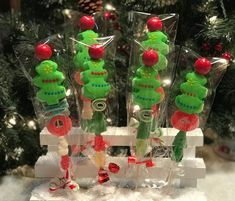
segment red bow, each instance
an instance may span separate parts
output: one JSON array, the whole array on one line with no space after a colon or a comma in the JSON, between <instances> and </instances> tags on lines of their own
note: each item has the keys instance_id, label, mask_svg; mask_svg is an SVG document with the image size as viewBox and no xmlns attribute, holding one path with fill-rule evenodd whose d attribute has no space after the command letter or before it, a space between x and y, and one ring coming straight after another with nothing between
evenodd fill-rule
<instances>
[{"instance_id":1,"label":"red bow","mask_svg":"<svg viewBox=\"0 0 235 201\"><path fill-rule=\"evenodd\" d=\"M142 161L137 161L136 157L134 156L129 156L128 159L128 164L136 164L140 165L141 164L145 164L147 168L150 167L156 166L155 165L151 159L146 160Z\"/></svg>"}]
</instances>

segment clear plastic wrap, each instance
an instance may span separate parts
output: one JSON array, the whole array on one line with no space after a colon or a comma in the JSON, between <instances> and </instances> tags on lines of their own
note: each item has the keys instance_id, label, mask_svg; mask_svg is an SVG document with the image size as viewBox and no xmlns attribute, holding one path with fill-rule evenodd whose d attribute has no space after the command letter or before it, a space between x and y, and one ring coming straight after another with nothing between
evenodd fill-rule
<instances>
[{"instance_id":1,"label":"clear plastic wrap","mask_svg":"<svg viewBox=\"0 0 235 201\"><path fill-rule=\"evenodd\" d=\"M163 143L160 138L162 133L161 127L165 127L165 113L168 111L166 107L169 95L169 88L171 85L173 78L176 58L174 42L176 35L178 16L177 14L167 14L158 16L147 13L133 12L132 17L134 41L132 45L130 61L129 82L127 94L128 125L131 134L136 134L136 143L131 145L133 148L133 153L131 157L135 158L135 164L139 165L146 164L147 169L156 166L152 160L154 152L153 147L156 146L162 147ZM150 174L148 178L152 178Z\"/></svg>"},{"instance_id":2,"label":"clear plastic wrap","mask_svg":"<svg viewBox=\"0 0 235 201\"><path fill-rule=\"evenodd\" d=\"M178 59L175 79L173 84L170 90L170 100L168 106L168 122L170 122L171 126L179 130L173 142L172 147L172 152L171 156L172 160L176 162L180 162L183 158L183 150L187 145L186 132L192 131L198 128L204 128L206 122L214 99L216 89L222 78L226 70L228 64L227 60L220 58L203 58L188 48L182 47L180 51Z\"/></svg>"}]
</instances>

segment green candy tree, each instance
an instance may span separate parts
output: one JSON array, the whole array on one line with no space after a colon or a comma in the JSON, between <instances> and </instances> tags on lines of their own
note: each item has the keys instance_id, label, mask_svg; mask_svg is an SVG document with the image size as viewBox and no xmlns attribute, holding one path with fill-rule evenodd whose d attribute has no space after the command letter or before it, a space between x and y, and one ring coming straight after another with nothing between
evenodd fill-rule
<instances>
[{"instance_id":1,"label":"green candy tree","mask_svg":"<svg viewBox=\"0 0 235 201\"><path fill-rule=\"evenodd\" d=\"M66 91L63 85L61 85L64 79L64 76L62 72L57 71L57 67L58 67L56 63L50 60L46 60L42 62L36 67L36 71L38 74L33 80L34 85L40 88L40 89L37 93L37 97L41 102L45 102L49 105L51 105L58 104L60 100L64 98L66 95Z\"/></svg>"},{"instance_id":2,"label":"green candy tree","mask_svg":"<svg viewBox=\"0 0 235 201\"><path fill-rule=\"evenodd\" d=\"M147 22L148 33L147 34L147 39L141 42L141 44L144 49L148 49L151 48L157 51L158 53L158 58L159 56L158 63L153 67L156 68L157 70L161 70L166 68L168 63L166 57L166 56L169 52L169 45L167 44L168 40L168 39L167 35L162 32L162 21L157 17L151 17Z\"/></svg>"},{"instance_id":3,"label":"green candy tree","mask_svg":"<svg viewBox=\"0 0 235 201\"><path fill-rule=\"evenodd\" d=\"M110 84L106 81L108 76L107 70L103 69L105 64L102 58L104 53L104 48L98 44L94 44L89 49L89 56L92 58L85 63L86 70L81 73L81 80L83 84L82 88L83 108L82 115L82 119L87 121L83 121L83 127L87 127L88 130L98 135L106 130L106 125L105 116L103 112L105 110L106 106L105 100L111 88Z\"/></svg>"},{"instance_id":4,"label":"green candy tree","mask_svg":"<svg viewBox=\"0 0 235 201\"><path fill-rule=\"evenodd\" d=\"M172 153L171 157L173 161L180 162L183 158L183 151L186 146L186 132L196 129L199 125L199 119L198 114L203 111L204 104L204 100L207 96L208 90L205 86L207 82L205 75L210 72L211 66L211 62L204 58L199 58L195 63L195 72L191 72L186 74L186 82L182 83L180 86L181 95L177 95L175 99L175 105L180 109L174 112L171 118L171 123L173 127L179 130L173 142L172 147Z\"/></svg>"},{"instance_id":5,"label":"green candy tree","mask_svg":"<svg viewBox=\"0 0 235 201\"><path fill-rule=\"evenodd\" d=\"M159 80L157 79L158 75L158 71L153 67L158 61L158 54L152 49L151 49L144 52L142 56L142 61L144 65L138 68L135 76L132 81L133 89L133 103L139 106L140 109L139 114L139 125L137 130L136 153L137 157L139 158L143 157L146 151L147 145L148 144L147 140L150 134L153 117L153 108L156 104L160 103L162 99L162 95L159 91L161 85Z\"/></svg>"},{"instance_id":6,"label":"green candy tree","mask_svg":"<svg viewBox=\"0 0 235 201\"><path fill-rule=\"evenodd\" d=\"M78 42L76 45L76 54L74 57L73 61L77 70L83 71L84 69L84 64L89 57L88 48L87 46L89 46L97 43L98 34L93 31L92 29L94 28L95 24L93 17L89 16L83 16L80 20L80 27L82 31L82 32L77 35L76 39Z\"/></svg>"}]
</instances>

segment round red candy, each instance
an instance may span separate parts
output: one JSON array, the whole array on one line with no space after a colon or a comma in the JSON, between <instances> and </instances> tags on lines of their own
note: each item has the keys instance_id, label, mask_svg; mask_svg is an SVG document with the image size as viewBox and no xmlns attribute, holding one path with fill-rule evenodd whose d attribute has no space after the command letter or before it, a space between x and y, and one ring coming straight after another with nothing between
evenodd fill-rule
<instances>
[{"instance_id":1,"label":"round red candy","mask_svg":"<svg viewBox=\"0 0 235 201\"><path fill-rule=\"evenodd\" d=\"M194 114L189 114L179 111L175 111L171 118L171 123L173 127L181 131L190 131L196 129L199 125L199 119L198 115Z\"/></svg>"},{"instance_id":2,"label":"round red candy","mask_svg":"<svg viewBox=\"0 0 235 201\"><path fill-rule=\"evenodd\" d=\"M205 58L201 58L197 59L194 65L195 69L195 70L198 74L205 75L210 72L212 65L211 67L211 62Z\"/></svg>"},{"instance_id":3,"label":"round red candy","mask_svg":"<svg viewBox=\"0 0 235 201\"><path fill-rule=\"evenodd\" d=\"M147 24L148 30L152 32L153 31L162 30L162 22L160 18L156 17L154 17L150 18L147 22Z\"/></svg>"},{"instance_id":4,"label":"round red candy","mask_svg":"<svg viewBox=\"0 0 235 201\"><path fill-rule=\"evenodd\" d=\"M43 60L50 59L50 58L52 55L52 51L50 46L46 44L40 44L36 46L35 51L35 55L38 60Z\"/></svg>"},{"instance_id":5,"label":"round red candy","mask_svg":"<svg viewBox=\"0 0 235 201\"><path fill-rule=\"evenodd\" d=\"M144 51L144 53L142 55L142 60L145 66L151 67L155 65L158 61L158 56L157 52L152 49Z\"/></svg>"},{"instance_id":6,"label":"round red candy","mask_svg":"<svg viewBox=\"0 0 235 201\"><path fill-rule=\"evenodd\" d=\"M54 117L49 121L48 125L47 123L47 128L50 133L56 136L58 136L58 137L67 135L69 131L70 131L72 127L72 123L71 119L67 116L63 116L59 115Z\"/></svg>"},{"instance_id":7,"label":"round red candy","mask_svg":"<svg viewBox=\"0 0 235 201\"><path fill-rule=\"evenodd\" d=\"M98 44L95 44L89 47L89 56L93 59L101 59L104 55L104 47L102 45Z\"/></svg>"},{"instance_id":8,"label":"round red candy","mask_svg":"<svg viewBox=\"0 0 235 201\"><path fill-rule=\"evenodd\" d=\"M95 24L94 18L91 16L82 16L84 17L80 18L79 23L79 27L80 25L81 30L85 31L86 30L92 30L94 28Z\"/></svg>"}]
</instances>

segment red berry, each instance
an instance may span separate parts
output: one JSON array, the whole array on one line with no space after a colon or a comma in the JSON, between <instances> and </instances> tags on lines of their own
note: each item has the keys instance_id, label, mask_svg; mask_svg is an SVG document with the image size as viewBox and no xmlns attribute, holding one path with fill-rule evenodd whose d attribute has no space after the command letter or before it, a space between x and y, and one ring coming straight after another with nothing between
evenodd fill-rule
<instances>
[{"instance_id":1,"label":"red berry","mask_svg":"<svg viewBox=\"0 0 235 201\"><path fill-rule=\"evenodd\" d=\"M150 18L147 22L147 26L149 31L153 31L162 30L162 22L160 18L156 17L154 17Z\"/></svg>"},{"instance_id":2,"label":"red berry","mask_svg":"<svg viewBox=\"0 0 235 201\"><path fill-rule=\"evenodd\" d=\"M104 55L104 47L101 45L99 44L95 44L89 47L89 56L93 59L99 59L103 57Z\"/></svg>"},{"instance_id":3,"label":"red berry","mask_svg":"<svg viewBox=\"0 0 235 201\"><path fill-rule=\"evenodd\" d=\"M52 55L52 51L50 46L46 44L40 44L36 46L35 51L36 58L39 60L43 60L50 59L50 58Z\"/></svg>"},{"instance_id":4,"label":"red berry","mask_svg":"<svg viewBox=\"0 0 235 201\"><path fill-rule=\"evenodd\" d=\"M205 58L199 58L199 60L198 58L194 64L195 70L198 74L205 75L211 70L211 62Z\"/></svg>"},{"instance_id":5,"label":"red berry","mask_svg":"<svg viewBox=\"0 0 235 201\"><path fill-rule=\"evenodd\" d=\"M199 125L199 119L198 115L194 114L189 114L179 111L175 111L171 118L171 123L173 127L181 131L190 131L196 129Z\"/></svg>"},{"instance_id":6,"label":"red berry","mask_svg":"<svg viewBox=\"0 0 235 201\"><path fill-rule=\"evenodd\" d=\"M151 67L155 65L158 61L158 56L157 52L152 49L145 51L142 56L142 60L145 66L147 66Z\"/></svg>"},{"instance_id":7,"label":"red berry","mask_svg":"<svg viewBox=\"0 0 235 201\"><path fill-rule=\"evenodd\" d=\"M225 60L230 60L231 58L231 54L228 52L226 52L222 54L222 58L227 59Z\"/></svg>"},{"instance_id":8,"label":"red berry","mask_svg":"<svg viewBox=\"0 0 235 201\"><path fill-rule=\"evenodd\" d=\"M79 23L79 27L80 25L81 30L85 31L86 30L90 30L94 28L95 24L94 18L91 16L82 16L84 17L80 18Z\"/></svg>"},{"instance_id":9,"label":"red berry","mask_svg":"<svg viewBox=\"0 0 235 201\"><path fill-rule=\"evenodd\" d=\"M221 50L222 52L223 46L221 43L217 43L219 44L216 44L214 48L215 50L220 52Z\"/></svg>"},{"instance_id":10,"label":"red berry","mask_svg":"<svg viewBox=\"0 0 235 201\"><path fill-rule=\"evenodd\" d=\"M111 13L108 11L107 10L104 14L104 19L106 20L110 20L111 18Z\"/></svg>"}]
</instances>

